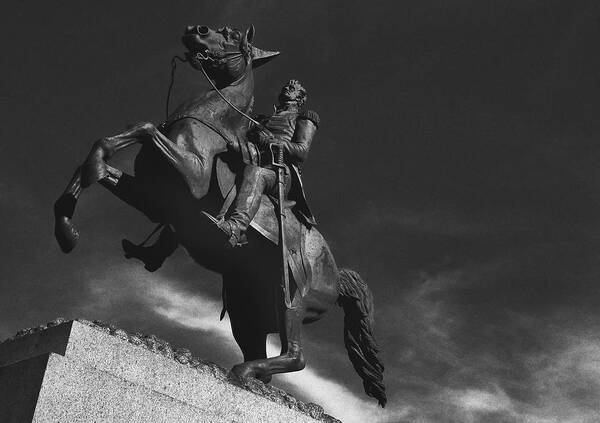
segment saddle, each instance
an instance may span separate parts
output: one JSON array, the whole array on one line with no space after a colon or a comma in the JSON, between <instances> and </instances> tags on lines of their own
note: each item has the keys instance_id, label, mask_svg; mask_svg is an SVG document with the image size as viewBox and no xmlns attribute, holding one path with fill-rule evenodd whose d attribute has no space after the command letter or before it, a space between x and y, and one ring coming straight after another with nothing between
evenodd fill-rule
<instances>
[{"instance_id":1,"label":"saddle","mask_svg":"<svg viewBox=\"0 0 600 423\"><path fill-rule=\"evenodd\" d=\"M311 268L305 260L306 244L306 236L311 229L303 222L301 213L295 211L296 201L286 201L284 205L286 238L287 244L287 261L294 281L302 297L306 294L311 278ZM135 258L143 261L147 270L153 272L160 268L166 258L174 252L178 244L175 234L169 226L160 224L150 236L142 244L137 245L127 240L122 240L122 245L126 258ZM263 193L259 210L250 224L251 228L275 245L279 245L279 230L277 216L277 200ZM235 175L231 170L229 166L221 157L217 156L215 170L218 186L223 199L223 205L218 217L224 216L236 197ZM153 234L161 228L159 240L149 247L143 246Z\"/></svg>"},{"instance_id":2,"label":"saddle","mask_svg":"<svg viewBox=\"0 0 600 423\"><path fill-rule=\"evenodd\" d=\"M286 201L284 205L286 245L287 249L287 259L290 271L302 297L306 294L311 278L310 266L304 261L306 236L310 228L302 222L294 209L296 205L296 201ZM278 208L277 200L269 195L263 194L258 212L250 223L252 229L275 245L279 245L279 227L277 218ZM218 183L224 202L218 217L224 216L235 199L236 193L235 175L232 174L228 164L219 157L216 157L216 175Z\"/></svg>"}]
</instances>

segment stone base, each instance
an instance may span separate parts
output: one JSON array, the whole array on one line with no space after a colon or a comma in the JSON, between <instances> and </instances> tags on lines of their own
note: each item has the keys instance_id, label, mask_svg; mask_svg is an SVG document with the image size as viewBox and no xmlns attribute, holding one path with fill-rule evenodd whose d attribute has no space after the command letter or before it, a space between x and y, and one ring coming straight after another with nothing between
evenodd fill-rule
<instances>
[{"instance_id":1,"label":"stone base","mask_svg":"<svg viewBox=\"0 0 600 423\"><path fill-rule=\"evenodd\" d=\"M296 422L337 421L323 413L319 406L298 402L287 393L254 380L245 382L228 379L226 372L218 366L194 359L187 350L174 350L167 344L153 337L145 337L85 322L71 321L0 343L0 422L7 423L42 422L237 422Z\"/></svg>"}]
</instances>

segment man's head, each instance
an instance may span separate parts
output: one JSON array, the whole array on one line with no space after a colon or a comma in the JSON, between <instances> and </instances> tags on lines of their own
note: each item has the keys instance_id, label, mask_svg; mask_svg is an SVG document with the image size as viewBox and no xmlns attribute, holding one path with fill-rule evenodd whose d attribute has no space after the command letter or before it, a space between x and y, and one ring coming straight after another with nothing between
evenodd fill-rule
<instances>
[{"instance_id":1,"label":"man's head","mask_svg":"<svg viewBox=\"0 0 600 423\"><path fill-rule=\"evenodd\" d=\"M299 107L303 106L307 99L307 92L298 81L293 79L286 83L282 88L278 98L281 105L295 104Z\"/></svg>"}]
</instances>

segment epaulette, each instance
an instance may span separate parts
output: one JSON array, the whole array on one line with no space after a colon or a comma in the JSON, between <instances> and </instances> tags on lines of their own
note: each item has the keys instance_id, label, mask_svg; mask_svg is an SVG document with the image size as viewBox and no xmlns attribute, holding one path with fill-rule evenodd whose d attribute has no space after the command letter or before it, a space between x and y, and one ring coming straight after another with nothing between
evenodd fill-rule
<instances>
[{"instance_id":1,"label":"epaulette","mask_svg":"<svg viewBox=\"0 0 600 423\"><path fill-rule=\"evenodd\" d=\"M320 119L318 114L314 111L310 110L304 110L299 114L298 119L306 119L311 121L318 127L320 123Z\"/></svg>"}]
</instances>

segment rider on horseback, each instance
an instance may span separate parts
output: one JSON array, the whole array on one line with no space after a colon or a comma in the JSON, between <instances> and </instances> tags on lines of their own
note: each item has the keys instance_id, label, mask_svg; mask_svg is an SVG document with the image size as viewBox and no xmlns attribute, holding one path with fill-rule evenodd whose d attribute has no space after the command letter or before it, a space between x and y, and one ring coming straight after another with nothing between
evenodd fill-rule
<instances>
[{"instance_id":1,"label":"rider on horseback","mask_svg":"<svg viewBox=\"0 0 600 423\"><path fill-rule=\"evenodd\" d=\"M264 127L253 126L248 133L249 141L255 144L260 154L259 165L246 164L243 171L243 179L233 205L233 211L223 220L216 221L219 228L229 237L227 245L232 247L245 243L245 232L260 206L262 193L277 197L275 192L277 187L276 170L272 163L271 143L284 147L284 162L286 166L286 174L292 176L286 179L286 196L297 202L292 209L307 227L317 224L307 204L302 183L300 165L306 158L319 122L319 117L315 111L301 110L307 98L307 92L297 80L290 80L282 89L279 95L279 105L272 116L259 116L259 122ZM165 224L157 242L149 247L134 244L127 240L123 240L123 247L126 257L133 257L142 260L149 271L157 270L178 245L173 232L169 226ZM239 146L232 145L231 149L239 153Z\"/></svg>"},{"instance_id":2,"label":"rider on horseback","mask_svg":"<svg viewBox=\"0 0 600 423\"><path fill-rule=\"evenodd\" d=\"M233 211L217 223L218 227L230 237L228 241L231 247L245 243L245 232L259 209L262 193L277 197L277 170L273 163L271 145L275 144L279 148L283 149L287 175L292 176L285 178L285 191L287 196L296 202L293 210L307 226L317 225L307 204L302 186L300 165L306 158L319 122L319 116L313 111L301 109L307 98L307 92L297 80L291 80L282 87L278 98L279 102L272 116L259 118L262 128L255 126L248 133L249 141L254 143L260 153L259 165L246 164L243 171L243 179L233 205Z\"/></svg>"}]
</instances>

